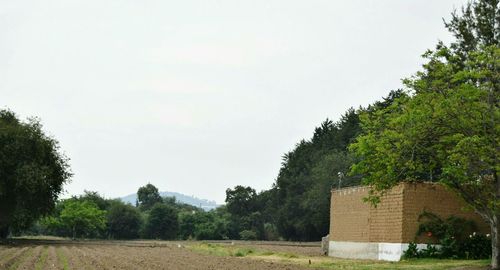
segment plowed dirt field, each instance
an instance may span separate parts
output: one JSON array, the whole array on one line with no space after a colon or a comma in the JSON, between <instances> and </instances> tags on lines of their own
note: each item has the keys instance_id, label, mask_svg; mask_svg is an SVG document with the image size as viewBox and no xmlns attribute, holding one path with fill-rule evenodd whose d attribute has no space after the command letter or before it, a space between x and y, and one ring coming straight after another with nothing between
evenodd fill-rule
<instances>
[{"instance_id":1,"label":"plowed dirt field","mask_svg":"<svg viewBox=\"0 0 500 270\"><path fill-rule=\"evenodd\" d=\"M123 243L119 244L111 243L73 243L69 242L56 242L20 243L0 245L0 269L167 269L176 270L205 269L233 269L244 270L286 269L290 270L301 269L310 269L299 265L265 261L238 257L212 256L193 251L179 243L163 244L151 244Z\"/></svg>"}]
</instances>

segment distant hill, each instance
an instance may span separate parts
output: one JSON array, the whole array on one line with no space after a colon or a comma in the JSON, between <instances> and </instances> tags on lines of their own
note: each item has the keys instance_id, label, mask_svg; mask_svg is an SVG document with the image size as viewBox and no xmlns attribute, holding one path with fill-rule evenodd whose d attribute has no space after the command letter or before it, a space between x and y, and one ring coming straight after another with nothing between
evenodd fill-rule
<instances>
[{"instance_id":1,"label":"distant hill","mask_svg":"<svg viewBox=\"0 0 500 270\"><path fill-rule=\"evenodd\" d=\"M193 196L190 196L176 192L160 192L161 197L175 197L178 202L180 202L198 207L199 207L205 210L211 210L217 207L218 206L215 201L209 201L211 200L197 198ZM135 205L137 197L137 194L131 194L120 198L119 199L126 203L131 203L129 204Z\"/></svg>"}]
</instances>

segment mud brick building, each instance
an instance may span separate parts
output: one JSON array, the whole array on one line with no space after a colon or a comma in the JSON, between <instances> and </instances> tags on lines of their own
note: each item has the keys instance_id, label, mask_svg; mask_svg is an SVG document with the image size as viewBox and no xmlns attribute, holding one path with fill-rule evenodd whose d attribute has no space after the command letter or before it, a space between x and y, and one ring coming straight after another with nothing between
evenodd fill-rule
<instances>
[{"instance_id":1,"label":"mud brick building","mask_svg":"<svg viewBox=\"0 0 500 270\"><path fill-rule=\"evenodd\" d=\"M328 255L334 257L398 261L410 242L416 242L419 248L424 248L431 238L427 237L415 237L419 226L418 218L425 211L433 213L444 219L453 216L460 217L474 221L478 228L478 232L489 233L489 227L481 218L471 210L467 211L464 202L454 194L441 185L434 183L402 183L392 189L381 198L381 202L375 208L362 199L368 196L369 187L355 187L332 190L331 199L329 246Z\"/></svg>"}]
</instances>

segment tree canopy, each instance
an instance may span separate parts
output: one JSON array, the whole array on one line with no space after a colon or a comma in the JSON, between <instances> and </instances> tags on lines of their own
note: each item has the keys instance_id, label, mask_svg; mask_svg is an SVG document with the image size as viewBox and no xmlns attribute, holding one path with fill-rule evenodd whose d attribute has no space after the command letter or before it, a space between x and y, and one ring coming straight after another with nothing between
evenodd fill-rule
<instances>
[{"instance_id":1,"label":"tree canopy","mask_svg":"<svg viewBox=\"0 0 500 270\"><path fill-rule=\"evenodd\" d=\"M498 160L500 132L499 88L500 74L500 50L499 46L500 20L498 1L484 0L470 3L463 8L461 14L455 12L451 21L445 24L457 39L449 46L439 42L435 50L426 52L423 56L428 60L422 70L412 78L405 80L407 94L398 98L392 105L361 115L363 133L350 148L360 160L352 167L352 172L364 175L364 183L373 187L370 199L373 203L377 203L381 194L401 181L439 181L448 186L466 201L491 225L492 231L493 268L499 267L499 261L500 185L498 177L499 164Z\"/></svg>"},{"instance_id":2,"label":"tree canopy","mask_svg":"<svg viewBox=\"0 0 500 270\"><path fill-rule=\"evenodd\" d=\"M72 231L72 237L81 236L92 235L94 232L105 228L106 224L105 211L99 210L96 204L86 201L70 200L66 201L58 219L58 223L68 231Z\"/></svg>"},{"instance_id":3,"label":"tree canopy","mask_svg":"<svg viewBox=\"0 0 500 270\"><path fill-rule=\"evenodd\" d=\"M154 204L162 202L162 198L159 193L158 188L153 185L149 183L148 184L144 186L139 188L137 192L137 205L145 210L149 210Z\"/></svg>"},{"instance_id":4,"label":"tree canopy","mask_svg":"<svg viewBox=\"0 0 500 270\"><path fill-rule=\"evenodd\" d=\"M306 241L317 240L328 233L329 223L330 191L333 186L338 186L338 172L346 172L352 163L352 159L347 152L347 147L360 131L358 111L350 108L337 123L327 119L315 130L311 140L303 140L296 145L295 149L284 155L282 164L274 187L276 197L273 202L276 208L276 225L279 232L285 239ZM342 186L354 185L360 182L358 176L347 176L343 181ZM342 160L341 164L336 162Z\"/></svg>"},{"instance_id":5,"label":"tree canopy","mask_svg":"<svg viewBox=\"0 0 500 270\"><path fill-rule=\"evenodd\" d=\"M60 151L58 143L55 139L45 134L39 120L35 118L30 119L26 122L20 121L13 112L6 110L0 110L0 238L7 236L9 231L27 228L34 221L41 216L48 213L53 209L58 196L61 192L63 184L69 181L71 174L67 158Z\"/></svg>"},{"instance_id":6,"label":"tree canopy","mask_svg":"<svg viewBox=\"0 0 500 270\"><path fill-rule=\"evenodd\" d=\"M157 203L151 209L148 216L146 224L146 234L149 238L170 239L175 239L177 235L178 225L179 227L178 220L177 211L172 207L168 205Z\"/></svg>"},{"instance_id":7,"label":"tree canopy","mask_svg":"<svg viewBox=\"0 0 500 270\"><path fill-rule=\"evenodd\" d=\"M115 200L111 202L106 214L108 237L115 239L131 239L138 238L142 223L141 216L139 210L135 207L131 205L124 203L118 200Z\"/></svg>"}]
</instances>

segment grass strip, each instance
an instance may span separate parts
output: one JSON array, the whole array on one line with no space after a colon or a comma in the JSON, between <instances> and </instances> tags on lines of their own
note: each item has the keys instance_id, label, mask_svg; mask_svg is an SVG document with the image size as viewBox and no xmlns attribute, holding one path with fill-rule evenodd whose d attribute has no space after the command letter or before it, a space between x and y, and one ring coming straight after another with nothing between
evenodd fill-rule
<instances>
[{"instance_id":1,"label":"grass strip","mask_svg":"<svg viewBox=\"0 0 500 270\"><path fill-rule=\"evenodd\" d=\"M443 270L460 268L479 267L487 267L490 260L458 260L436 259L419 259L405 260L398 262L394 262L367 260L342 259L323 256L309 256L292 253L273 252L273 251L257 249L249 247L241 247L226 245L206 243L190 245L186 248L188 248L196 252L218 256L247 257L261 260L295 264L317 268L330 269L361 270L391 269L406 270Z\"/></svg>"},{"instance_id":2,"label":"grass strip","mask_svg":"<svg viewBox=\"0 0 500 270\"><path fill-rule=\"evenodd\" d=\"M61 248L56 248L56 253L59 261L62 262L64 270L70 270L68 260L63 251Z\"/></svg>"},{"instance_id":3,"label":"grass strip","mask_svg":"<svg viewBox=\"0 0 500 270\"><path fill-rule=\"evenodd\" d=\"M272 251L259 249L251 247L242 247L219 244L205 243L199 244L186 246L190 249L194 251L211 255L220 256L243 257L251 256L253 257L270 256L274 256L286 259L293 258L298 258L298 255L293 253L274 252Z\"/></svg>"},{"instance_id":4,"label":"grass strip","mask_svg":"<svg viewBox=\"0 0 500 270\"><path fill-rule=\"evenodd\" d=\"M40 256L37 261L35 265L35 269L38 270L44 269L43 268L44 266L48 256L48 246L45 246L42 251Z\"/></svg>"}]
</instances>

